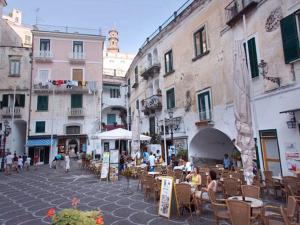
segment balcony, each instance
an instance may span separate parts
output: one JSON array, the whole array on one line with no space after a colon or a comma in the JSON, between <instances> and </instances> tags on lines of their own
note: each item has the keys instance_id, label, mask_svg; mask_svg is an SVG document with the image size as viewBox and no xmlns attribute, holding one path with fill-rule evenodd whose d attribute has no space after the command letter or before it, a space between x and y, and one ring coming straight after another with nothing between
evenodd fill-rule
<instances>
[{"instance_id":1,"label":"balcony","mask_svg":"<svg viewBox=\"0 0 300 225\"><path fill-rule=\"evenodd\" d=\"M68 116L69 118L84 117L84 109L82 108L69 108L68 111Z\"/></svg>"},{"instance_id":2,"label":"balcony","mask_svg":"<svg viewBox=\"0 0 300 225\"><path fill-rule=\"evenodd\" d=\"M199 127L213 125L212 116L212 110L208 110L206 111L202 111L198 112L199 114L199 121L198 121L194 124Z\"/></svg>"},{"instance_id":3,"label":"balcony","mask_svg":"<svg viewBox=\"0 0 300 225\"><path fill-rule=\"evenodd\" d=\"M14 109L13 111L13 107L3 107L0 112L3 119L4 118L11 118L13 115L14 113L14 118L21 118L22 116L22 108L20 107L14 107Z\"/></svg>"},{"instance_id":4,"label":"balcony","mask_svg":"<svg viewBox=\"0 0 300 225\"><path fill-rule=\"evenodd\" d=\"M82 52L73 52L69 54L69 59L71 64L85 64L85 54Z\"/></svg>"},{"instance_id":5,"label":"balcony","mask_svg":"<svg viewBox=\"0 0 300 225\"><path fill-rule=\"evenodd\" d=\"M107 124L109 125L105 125L102 127L102 131L109 131L120 128L125 129L127 129L126 125L116 124Z\"/></svg>"},{"instance_id":6,"label":"balcony","mask_svg":"<svg viewBox=\"0 0 300 225\"><path fill-rule=\"evenodd\" d=\"M258 5L259 0L233 0L229 5L225 7L227 25L231 27L235 25L235 24L242 16L250 11Z\"/></svg>"},{"instance_id":7,"label":"balcony","mask_svg":"<svg viewBox=\"0 0 300 225\"><path fill-rule=\"evenodd\" d=\"M154 64L148 68L147 67L141 75L145 80L148 80L149 78L154 76L155 74L159 74L161 66L160 63L155 63L157 64Z\"/></svg>"},{"instance_id":8,"label":"balcony","mask_svg":"<svg viewBox=\"0 0 300 225\"><path fill-rule=\"evenodd\" d=\"M55 91L55 94L73 94L71 93L78 94L84 94L89 93L89 88L86 86L75 86L69 87L65 84L64 84L60 86L55 86L48 82L42 83L43 82L38 82L33 84L33 89L34 93L46 94L47 93L53 93L53 87ZM96 91L97 93L97 90Z\"/></svg>"},{"instance_id":9,"label":"balcony","mask_svg":"<svg viewBox=\"0 0 300 225\"><path fill-rule=\"evenodd\" d=\"M151 113L155 113L155 111L161 111L162 109L162 96L160 95L154 95L150 97L143 100L142 101L142 111L143 111L145 115L150 115Z\"/></svg>"},{"instance_id":10,"label":"balcony","mask_svg":"<svg viewBox=\"0 0 300 225\"><path fill-rule=\"evenodd\" d=\"M51 51L39 51L34 54L35 61L40 62L46 63L47 62L52 62L53 58L53 55Z\"/></svg>"}]
</instances>

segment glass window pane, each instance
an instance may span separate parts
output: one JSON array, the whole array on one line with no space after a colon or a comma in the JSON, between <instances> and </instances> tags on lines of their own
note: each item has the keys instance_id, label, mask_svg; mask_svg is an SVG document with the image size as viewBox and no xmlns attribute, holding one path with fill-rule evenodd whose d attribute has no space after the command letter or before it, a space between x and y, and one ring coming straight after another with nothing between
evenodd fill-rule
<instances>
[{"instance_id":1,"label":"glass window pane","mask_svg":"<svg viewBox=\"0 0 300 225\"><path fill-rule=\"evenodd\" d=\"M206 36L206 32L205 27L202 31L202 53L205 53L207 50L207 45Z\"/></svg>"},{"instance_id":2,"label":"glass window pane","mask_svg":"<svg viewBox=\"0 0 300 225\"><path fill-rule=\"evenodd\" d=\"M110 125L114 125L112 124L116 123L116 114L107 114L107 124Z\"/></svg>"},{"instance_id":3,"label":"glass window pane","mask_svg":"<svg viewBox=\"0 0 300 225\"><path fill-rule=\"evenodd\" d=\"M200 55L201 51L200 46L200 32L196 32L198 33L195 33L194 38L195 46L195 50L196 56Z\"/></svg>"}]
</instances>

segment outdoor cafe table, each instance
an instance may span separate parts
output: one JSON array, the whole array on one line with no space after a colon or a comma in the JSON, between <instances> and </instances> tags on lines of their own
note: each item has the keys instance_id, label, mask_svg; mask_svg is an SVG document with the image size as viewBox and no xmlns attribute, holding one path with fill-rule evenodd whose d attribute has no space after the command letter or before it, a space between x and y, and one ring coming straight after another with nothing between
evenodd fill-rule
<instances>
[{"instance_id":1,"label":"outdoor cafe table","mask_svg":"<svg viewBox=\"0 0 300 225\"><path fill-rule=\"evenodd\" d=\"M282 177L280 176L272 176L272 179L277 180L281 182L282 181Z\"/></svg>"},{"instance_id":2,"label":"outdoor cafe table","mask_svg":"<svg viewBox=\"0 0 300 225\"><path fill-rule=\"evenodd\" d=\"M249 203L251 206L251 208L259 208L263 206L263 201L261 200L249 197L245 197L245 201ZM243 197L241 196L234 196L232 197L227 198L230 200L236 200L243 201Z\"/></svg>"}]
</instances>

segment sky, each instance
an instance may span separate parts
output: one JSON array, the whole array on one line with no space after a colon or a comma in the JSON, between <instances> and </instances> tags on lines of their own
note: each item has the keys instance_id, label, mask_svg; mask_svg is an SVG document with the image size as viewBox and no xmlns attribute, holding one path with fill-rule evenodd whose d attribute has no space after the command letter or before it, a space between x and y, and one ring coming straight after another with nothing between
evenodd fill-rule
<instances>
[{"instance_id":1,"label":"sky","mask_svg":"<svg viewBox=\"0 0 300 225\"><path fill-rule=\"evenodd\" d=\"M148 36L151 34L183 4L188 0L7 0L8 5L4 9L5 16L14 8L18 9L22 11L22 23L29 25L35 24L37 14L38 24L43 24L61 26L65 26L96 29L101 29L103 35L107 36L108 30L115 26L119 32L120 46L120 51L126 53L136 53ZM36 12L36 9L39 9L38 15Z\"/></svg>"}]
</instances>

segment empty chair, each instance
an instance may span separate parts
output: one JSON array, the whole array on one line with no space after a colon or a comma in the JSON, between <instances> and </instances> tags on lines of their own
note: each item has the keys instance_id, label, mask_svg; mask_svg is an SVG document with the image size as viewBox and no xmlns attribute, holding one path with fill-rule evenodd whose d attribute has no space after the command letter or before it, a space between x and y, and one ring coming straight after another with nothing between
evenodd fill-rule
<instances>
[{"instance_id":1,"label":"empty chair","mask_svg":"<svg viewBox=\"0 0 300 225\"><path fill-rule=\"evenodd\" d=\"M181 210L185 209L183 208L188 208L190 212L191 213L192 213L191 208L191 187L189 184L181 183L182 184L177 184L175 185L176 189L174 190L176 190L175 195L176 193L176 198L178 203L177 207L177 211L178 215L181 214L180 211Z\"/></svg>"},{"instance_id":2,"label":"empty chair","mask_svg":"<svg viewBox=\"0 0 300 225\"><path fill-rule=\"evenodd\" d=\"M231 223L233 225L250 225L254 223L255 217L251 217L251 208L250 204L247 203L242 201L236 200L227 200L226 202L229 212Z\"/></svg>"},{"instance_id":3,"label":"empty chair","mask_svg":"<svg viewBox=\"0 0 300 225\"><path fill-rule=\"evenodd\" d=\"M242 194L245 197L249 197L257 199L261 198L260 197L260 187L259 187L252 185L243 185L241 186Z\"/></svg>"},{"instance_id":4,"label":"empty chair","mask_svg":"<svg viewBox=\"0 0 300 225\"><path fill-rule=\"evenodd\" d=\"M281 190L281 184L273 179L272 176L273 176L273 172L271 171L264 171L265 181L267 191L268 195L270 194L270 190L273 189L274 191L275 196L277 197L277 190Z\"/></svg>"},{"instance_id":5,"label":"empty chair","mask_svg":"<svg viewBox=\"0 0 300 225\"><path fill-rule=\"evenodd\" d=\"M233 178L227 178L225 179L224 180L223 185L224 197L227 198L231 196L235 196L240 195L240 183L237 179Z\"/></svg>"},{"instance_id":6,"label":"empty chair","mask_svg":"<svg viewBox=\"0 0 300 225\"><path fill-rule=\"evenodd\" d=\"M216 222L217 225L219 224L219 220L229 220L229 212L227 208L226 201L223 199L217 200L215 194L215 192L211 190L208 190L209 199L210 199L214 214L214 215Z\"/></svg>"}]
</instances>

